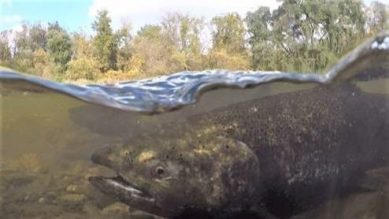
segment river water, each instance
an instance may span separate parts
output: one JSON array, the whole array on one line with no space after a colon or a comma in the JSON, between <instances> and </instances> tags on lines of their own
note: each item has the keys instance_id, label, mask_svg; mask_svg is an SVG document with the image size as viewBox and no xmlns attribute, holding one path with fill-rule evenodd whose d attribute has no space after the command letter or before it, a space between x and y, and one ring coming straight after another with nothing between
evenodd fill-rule
<instances>
[{"instance_id":1,"label":"river water","mask_svg":"<svg viewBox=\"0 0 389 219\"><path fill-rule=\"evenodd\" d=\"M367 94L389 95L389 37L384 35L368 42L343 59L326 74L308 74L277 72L232 72L224 70L217 70L198 72L182 72L157 78L125 82L109 85L87 85L83 86L59 83L7 70L0 70L1 112L0 196L1 209L0 218L130 218L154 218L154 216L127 206L99 192L91 186L88 180L90 176L113 174L107 169L96 165L89 160L93 152L108 145L124 144L137 136L148 132L164 124L175 122L242 102L297 92L331 84L351 83ZM315 208L300 214L295 218L389 218L389 164L368 171L365 181L369 190L330 200ZM389 108L389 102L385 105Z\"/></svg>"}]
</instances>

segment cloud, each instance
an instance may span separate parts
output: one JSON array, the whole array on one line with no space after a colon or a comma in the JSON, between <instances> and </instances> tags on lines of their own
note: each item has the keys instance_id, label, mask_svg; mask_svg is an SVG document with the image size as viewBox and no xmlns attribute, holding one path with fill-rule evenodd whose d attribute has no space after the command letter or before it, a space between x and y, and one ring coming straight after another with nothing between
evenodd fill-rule
<instances>
[{"instance_id":1,"label":"cloud","mask_svg":"<svg viewBox=\"0 0 389 219\"><path fill-rule=\"evenodd\" d=\"M11 4L11 0L0 0L0 5L3 6L10 6Z\"/></svg>"},{"instance_id":2,"label":"cloud","mask_svg":"<svg viewBox=\"0 0 389 219\"><path fill-rule=\"evenodd\" d=\"M178 12L192 16L203 17L209 19L215 16L224 14L228 12L238 12L241 16L245 16L248 11L256 10L260 6L267 6L274 10L280 3L275 0L196 0L141 0L143 1L135 0L112 0L108 1L102 0L94 0L89 10L89 16L93 17L96 16L98 10L107 9L113 22L113 26L117 27L123 20L130 21L135 30L146 24L155 24L159 22L163 16L170 12Z\"/></svg>"}]
</instances>

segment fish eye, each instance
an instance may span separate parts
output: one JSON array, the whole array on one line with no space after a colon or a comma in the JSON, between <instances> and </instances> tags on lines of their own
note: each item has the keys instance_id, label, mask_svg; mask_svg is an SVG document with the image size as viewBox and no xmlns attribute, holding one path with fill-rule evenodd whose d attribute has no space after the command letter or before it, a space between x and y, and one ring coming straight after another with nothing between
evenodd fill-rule
<instances>
[{"instance_id":1,"label":"fish eye","mask_svg":"<svg viewBox=\"0 0 389 219\"><path fill-rule=\"evenodd\" d=\"M160 166L157 166L155 169L155 171L156 175L160 177L164 176L166 172L164 167Z\"/></svg>"}]
</instances>

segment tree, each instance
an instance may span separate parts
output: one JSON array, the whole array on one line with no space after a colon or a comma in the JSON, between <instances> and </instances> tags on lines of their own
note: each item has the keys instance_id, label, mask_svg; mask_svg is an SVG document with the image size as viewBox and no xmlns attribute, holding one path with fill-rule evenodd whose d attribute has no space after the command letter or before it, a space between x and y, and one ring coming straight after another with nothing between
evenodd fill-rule
<instances>
[{"instance_id":1,"label":"tree","mask_svg":"<svg viewBox=\"0 0 389 219\"><path fill-rule=\"evenodd\" d=\"M327 0L323 1L317 0L303 0L299 1L293 0L283 0L279 8L270 13L268 9L260 7L257 11L247 14L246 19L249 36L249 42L252 59L252 67L264 69L272 69L303 72L322 71L326 68L341 56L354 47L364 39L366 34L365 28L366 24L361 0Z\"/></svg>"},{"instance_id":2,"label":"tree","mask_svg":"<svg viewBox=\"0 0 389 219\"><path fill-rule=\"evenodd\" d=\"M137 62L141 64L141 71L146 77L150 76L168 73L170 69L169 56L168 54L172 54L174 51L174 47L171 43L167 36L163 34L161 26L155 25L146 25L139 30L134 40L133 44L134 54L133 59L139 60Z\"/></svg>"},{"instance_id":3,"label":"tree","mask_svg":"<svg viewBox=\"0 0 389 219\"><path fill-rule=\"evenodd\" d=\"M20 71L30 73L30 69L32 68L33 64L32 60L33 54L33 49L29 35L29 27L27 24L23 24L21 30L17 32L15 32L13 54L13 59L12 64L13 68L14 68Z\"/></svg>"},{"instance_id":4,"label":"tree","mask_svg":"<svg viewBox=\"0 0 389 219\"><path fill-rule=\"evenodd\" d=\"M217 49L224 48L228 53L235 54L246 54L245 40L244 36L246 32L243 21L240 16L236 13L230 13L226 15L218 17L214 17L211 22L214 28L212 34L213 48Z\"/></svg>"},{"instance_id":5,"label":"tree","mask_svg":"<svg viewBox=\"0 0 389 219\"><path fill-rule=\"evenodd\" d=\"M132 37L130 32L131 30L131 25L128 23L123 23L120 29L115 33L117 40L118 44L117 65L118 70L125 71L129 71L131 68L131 62L130 62L132 55Z\"/></svg>"},{"instance_id":6,"label":"tree","mask_svg":"<svg viewBox=\"0 0 389 219\"><path fill-rule=\"evenodd\" d=\"M47 52L42 48L39 48L33 52L32 55L32 62L34 64L30 67L29 72L33 74L38 75L42 77L50 79L54 79L56 76L56 72L59 70L57 70L55 65L52 61L51 58Z\"/></svg>"},{"instance_id":7,"label":"tree","mask_svg":"<svg viewBox=\"0 0 389 219\"><path fill-rule=\"evenodd\" d=\"M68 67L64 79L73 80L78 80L82 79L93 80L97 79L97 73L99 69L98 61L94 55L93 57L93 47L91 41L82 33L75 33L72 37L72 45L73 55L71 59L68 64Z\"/></svg>"},{"instance_id":8,"label":"tree","mask_svg":"<svg viewBox=\"0 0 389 219\"><path fill-rule=\"evenodd\" d=\"M11 61L11 56L10 43L8 39L8 36L7 31L4 31L0 32L0 65L9 66Z\"/></svg>"},{"instance_id":9,"label":"tree","mask_svg":"<svg viewBox=\"0 0 389 219\"><path fill-rule=\"evenodd\" d=\"M249 68L249 62L246 49L245 42L245 36L246 32L243 21L240 16L236 13L231 13L224 16L216 17L212 18L211 24L213 27L212 35L212 39L213 45L207 57L207 62L206 66L209 68L217 68L240 69L245 69Z\"/></svg>"},{"instance_id":10,"label":"tree","mask_svg":"<svg viewBox=\"0 0 389 219\"><path fill-rule=\"evenodd\" d=\"M261 7L253 12L248 12L245 21L247 25L249 37L248 42L250 46L251 56L251 67L255 69L268 70L274 70L272 63L273 57L269 51L274 51L275 47L272 41L272 33L270 29L272 21L272 15L268 7Z\"/></svg>"},{"instance_id":11,"label":"tree","mask_svg":"<svg viewBox=\"0 0 389 219\"><path fill-rule=\"evenodd\" d=\"M48 52L48 34L47 29L44 25L40 24L29 25L24 23L21 31L15 31L14 34L15 35L13 45L14 45L13 52L13 59L11 65L11 67L23 72L35 74L43 77L50 78L58 72L58 69L53 62L52 56Z\"/></svg>"},{"instance_id":12,"label":"tree","mask_svg":"<svg viewBox=\"0 0 389 219\"><path fill-rule=\"evenodd\" d=\"M53 24L49 24L47 36L47 49L50 56L53 60L55 64L59 66L60 73L65 71L67 67L67 63L70 61L72 53L71 48L71 41L70 37L66 31L58 25L57 21L56 23Z\"/></svg>"},{"instance_id":13,"label":"tree","mask_svg":"<svg viewBox=\"0 0 389 219\"><path fill-rule=\"evenodd\" d=\"M202 19L191 17L187 15L183 15L178 13L170 13L165 16L162 21L162 31L166 36L170 43L174 46L175 50L171 57L173 62L175 61L177 65L177 70L198 70L201 66L201 53L202 49L200 39L200 31L203 27L204 23Z\"/></svg>"},{"instance_id":14,"label":"tree","mask_svg":"<svg viewBox=\"0 0 389 219\"><path fill-rule=\"evenodd\" d=\"M176 45L177 49L184 52L201 53L200 36L200 31L203 27L204 24L202 19L191 17L187 15L183 15L179 13L170 13L165 16L162 21L162 29L167 35L169 39L172 43Z\"/></svg>"},{"instance_id":15,"label":"tree","mask_svg":"<svg viewBox=\"0 0 389 219\"><path fill-rule=\"evenodd\" d=\"M237 12L215 17L210 21L211 39L204 43L204 19L176 13L170 13L163 17L160 25L146 25L139 30L136 35L132 36L130 22L124 23L118 30L113 31L110 18L107 11L99 11L92 25L94 32L93 36L83 33L68 34L57 22L52 24L23 24L22 29L18 31L0 32L0 64L9 66L17 70L59 80L78 80L82 79L111 81L132 78L147 77L186 70L202 70L206 68L249 69L291 71L304 72L323 72L347 52L359 44L367 37L389 28L388 16L389 10L388 5L378 2L371 3L369 7L364 6L361 0L279 0L281 6L272 11L267 7L260 7L256 10L248 13L243 20Z\"/></svg>"},{"instance_id":16,"label":"tree","mask_svg":"<svg viewBox=\"0 0 389 219\"><path fill-rule=\"evenodd\" d=\"M46 50L47 42L47 30L42 24L38 23L39 24L35 24L30 27L28 32L29 46L32 50L33 51L35 51L39 49L43 49Z\"/></svg>"},{"instance_id":17,"label":"tree","mask_svg":"<svg viewBox=\"0 0 389 219\"><path fill-rule=\"evenodd\" d=\"M389 27L388 25L389 21L388 14L389 10L389 6L388 6L383 3L377 1L373 1L367 9L367 18L368 33L372 35L378 32L380 32ZM384 26L387 25L387 27Z\"/></svg>"},{"instance_id":18,"label":"tree","mask_svg":"<svg viewBox=\"0 0 389 219\"><path fill-rule=\"evenodd\" d=\"M100 71L105 72L110 69L116 69L118 44L117 39L114 35L110 24L111 20L106 9L98 12L96 19L92 25L92 27L96 34L93 40L93 45L95 49L94 53L100 65Z\"/></svg>"}]
</instances>

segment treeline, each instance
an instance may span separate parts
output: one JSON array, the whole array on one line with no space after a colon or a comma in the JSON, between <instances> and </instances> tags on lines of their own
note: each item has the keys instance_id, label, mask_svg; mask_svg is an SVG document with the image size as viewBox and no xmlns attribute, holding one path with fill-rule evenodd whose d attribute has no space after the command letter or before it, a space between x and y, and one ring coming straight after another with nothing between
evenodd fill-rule
<instances>
[{"instance_id":1,"label":"treeline","mask_svg":"<svg viewBox=\"0 0 389 219\"><path fill-rule=\"evenodd\" d=\"M107 11L100 11L92 24L93 36L82 32L69 33L57 23L28 25L24 24L21 31L2 31L0 37L0 65L33 74L56 80L67 80L110 81L140 78L186 70L225 69L275 70L305 72L317 72L325 70L342 56L366 38L388 28L388 5L376 1L367 7L359 0L283 0L278 9L272 11L267 7L259 7L256 11L250 12L244 18L235 13L214 17L209 21L176 13L167 14L158 25L144 25L135 35L131 34L130 24L125 24L115 31L111 28L111 20ZM204 39L204 31L208 27L211 31L209 39Z\"/></svg>"}]
</instances>

